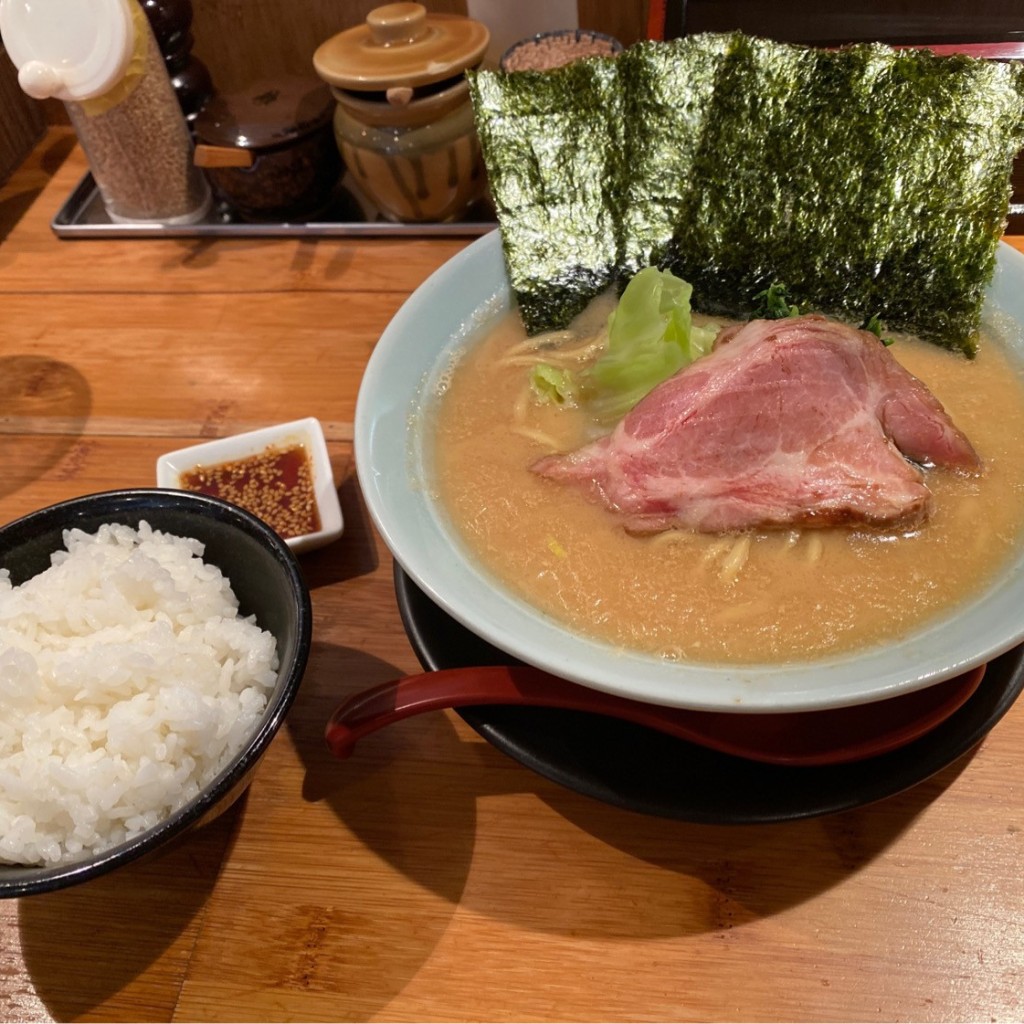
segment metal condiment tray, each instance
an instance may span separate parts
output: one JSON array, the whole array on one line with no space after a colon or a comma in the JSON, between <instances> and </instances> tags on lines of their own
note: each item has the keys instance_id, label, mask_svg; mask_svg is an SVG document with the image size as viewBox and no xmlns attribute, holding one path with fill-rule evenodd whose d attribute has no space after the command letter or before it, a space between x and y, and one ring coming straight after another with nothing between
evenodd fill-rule
<instances>
[{"instance_id":1,"label":"metal condiment tray","mask_svg":"<svg viewBox=\"0 0 1024 1024\"><path fill-rule=\"evenodd\" d=\"M498 226L492 210L487 209L464 221L447 223L396 223L386 220L362 202L342 184L330 210L316 221L252 223L234 219L226 207L215 205L206 218L193 224L169 226L149 223L121 223L110 220L91 172L87 171L51 221L52 231L61 238L166 237L306 236L310 237L349 236L476 236L485 234Z\"/></svg>"}]
</instances>

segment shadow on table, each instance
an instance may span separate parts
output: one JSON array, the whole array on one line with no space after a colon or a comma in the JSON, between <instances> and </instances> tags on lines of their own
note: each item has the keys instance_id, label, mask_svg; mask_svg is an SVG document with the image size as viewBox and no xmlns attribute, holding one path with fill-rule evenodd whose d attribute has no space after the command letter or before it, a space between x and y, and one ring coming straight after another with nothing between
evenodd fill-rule
<instances>
[{"instance_id":1,"label":"shadow on table","mask_svg":"<svg viewBox=\"0 0 1024 1024\"><path fill-rule=\"evenodd\" d=\"M103 876L67 889L23 898L18 904L18 928L22 958L37 995L55 1020L73 1020L90 1014L101 1019L170 1020L183 981L194 938L186 934L207 900L238 830L246 796L210 823L179 838L172 846ZM133 987L133 982L145 975L145 982Z\"/></svg>"},{"instance_id":2,"label":"shadow on table","mask_svg":"<svg viewBox=\"0 0 1024 1024\"><path fill-rule=\"evenodd\" d=\"M30 436L0 433L0 497L12 494L41 477L61 460L78 440L91 408L91 391L80 371L70 364L31 354L17 354L0 357L0 410L7 421ZM40 432L46 419L58 418L63 428L51 434Z\"/></svg>"},{"instance_id":3,"label":"shadow on table","mask_svg":"<svg viewBox=\"0 0 1024 1024\"><path fill-rule=\"evenodd\" d=\"M43 191L43 184L16 192L13 192L0 202L0 244L4 241L15 228ZM60 137L46 144L38 156L39 169L46 175L53 176L75 146L75 137L70 135Z\"/></svg>"},{"instance_id":4,"label":"shadow on table","mask_svg":"<svg viewBox=\"0 0 1024 1024\"><path fill-rule=\"evenodd\" d=\"M310 803L327 802L337 817L384 860L453 904L459 904L470 863L476 827L476 792L471 772L451 771L451 756L461 760L464 745L455 737L451 721L445 715L426 715L373 736L352 758L342 762L329 753L324 738L325 725L337 704L350 694L402 676L401 670L358 649L314 642L306 677L286 724L305 769L301 796Z\"/></svg>"},{"instance_id":5,"label":"shadow on table","mask_svg":"<svg viewBox=\"0 0 1024 1024\"><path fill-rule=\"evenodd\" d=\"M529 928L580 936L648 938L713 931L784 911L842 882L881 854L951 784L971 758L965 756L918 786L877 803L820 817L757 825L698 824L622 810L562 787L529 771L484 742L463 738L451 715L434 713L398 723L363 739L349 760L337 761L325 750L322 731L334 706L348 694L400 674L383 663L352 665L359 652L324 645L316 656L319 666L304 699L311 703L293 719L295 744L307 770L302 793L308 801L326 801L344 825L383 861L449 902ZM545 803L552 813L522 802L524 795ZM507 824L493 817L507 806ZM487 805L488 822L480 825L481 808ZM514 892L507 883L510 871L515 875ZM475 881L471 891L465 887L471 872ZM652 888L659 894L656 905L650 903ZM526 814L522 829L515 818ZM536 820L546 821L542 835Z\"/></svg>"},{"instance_id":6,"label":"shadow on table","mask_svg":"<svg viewBox=\"0 0 1024 1024\"><path fill-rule=\"evenodd\" d=\"M300 559L303 575L309 589L314 592L338 583L369 575L377 569L380 561L371 522L356 479L353 462L349 464L347 473L337 486L344 526L342 537L333 543L304 555Z\"/></svg>"},{"instance_id":7,"label":"shadow on table","mask_svg":"<svg viewBox=\"0 0 1024 1024\"><path fill-rule=\"evenodd\" d=\"M870 864L897 840L958 776L974 755L967 755L928 780L900 794L863 807L796 821L740 825L726 825L671 822L625 812L611 813L596 802L562 791L541 795L549 806L595 839L657 870L663 881L659 889L665 901L677 900L678 919L661 913L656 918L671 934L719 931L785 911L831 889ZM648 937L647 926L624 915L619 920L623 936ZM696 900L691 882L694 878L702 882Z\"/></svg>"},{"instance_id":8,"label":"shadow on table","mask_svg":"<svg viewBox=\"0 0 1024 1024\"><path fill-rule=\"evenodd\" d=\"M0 201L0 243L4 242L43 191L41 187L23 190Z\"/></svg>"}]
</instances>

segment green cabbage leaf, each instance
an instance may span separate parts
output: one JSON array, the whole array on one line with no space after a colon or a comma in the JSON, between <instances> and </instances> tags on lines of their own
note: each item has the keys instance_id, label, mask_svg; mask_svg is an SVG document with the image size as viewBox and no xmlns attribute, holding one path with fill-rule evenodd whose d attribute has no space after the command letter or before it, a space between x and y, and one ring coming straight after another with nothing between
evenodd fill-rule
<instances>
[{"instance_id":1,"label":"green cabbage leaf","mask_svg":"<svg viewBox=\"0 0 1024 1024\"><path fill-rule=\"evenodd\" d=\"M655 387L710 350L717 333L717 326L699 327L693 324L690 303L692 292L690 284L668 271L647 266L630 280L608 322L608 344L605 352L590 366L576 375L540 363L532 369L532 381L535 390L541 397L559 404L570 403L583 405L599 421L612 421L621 418Z\"/></svg>"},{"instance_id":2,"label":"green cabbage leaf","mask_svg":"<svg viewBox=\"0 0 1024 1024\"><path fill-rule=\"evenodd\" d=\"M668 271L648 266L630 280L609 320L607 351L583 374L582 393L584 402L599 420L613 420L623 416L657 385L711 350L718 328L700 328L692 323L690 299L692 294L692 285Z\"/></svg>"}]
</instances>

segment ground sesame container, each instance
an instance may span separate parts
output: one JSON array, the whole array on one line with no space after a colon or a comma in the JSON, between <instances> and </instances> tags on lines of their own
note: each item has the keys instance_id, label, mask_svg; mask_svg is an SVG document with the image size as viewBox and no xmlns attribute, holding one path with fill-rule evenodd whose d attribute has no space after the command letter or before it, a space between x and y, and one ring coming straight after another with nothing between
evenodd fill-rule
<instances>
[{"instance_id":1,"label":"ground sesame container","mask_svg":"<svg viewBox=\"0 0 1024 1024\"><path fill-rule=\"evenodd\" d=\"M485 175L464 71L480 64L490 39L484 24L458 15L431 14L419 3L394 3L371 10L365 23L331 37L315 51L313 62L318 75L330 85L337 104L333 120L337 143L352 180L389 220L400 222L440 222L458 219L485 192Z\"/></svg>"},{"instance_id":2,"label":"ground sesame container","mask_svg":"<svg viewBox=\"0 0 1024 1024\"><path fill-rule=\"evenodd\" d=\"M614 57L623 51L623 46L618 40L608 34L582 29L565 29L540 33L516 42L505 51L500 60L500 69L506 72L529 70L541 71L563 66L583 57L598 56Z\"/></svg>"},{"instance_id":3,"label":"ground sesame container","mask_svg":"<svg viewBox=\"0 0 1024 1024\"><path fill-rule=\"evenodd\" d=\"M132 0L0 0L0 28L7 51L17 68L19 84L32 98L61 98L84 151L111 220L118 222L156 222L166 224L188 224L200 220L208 211L211 196L206 181L193 164L191 137L144 10Z\"/></svg>"}]
</instances>

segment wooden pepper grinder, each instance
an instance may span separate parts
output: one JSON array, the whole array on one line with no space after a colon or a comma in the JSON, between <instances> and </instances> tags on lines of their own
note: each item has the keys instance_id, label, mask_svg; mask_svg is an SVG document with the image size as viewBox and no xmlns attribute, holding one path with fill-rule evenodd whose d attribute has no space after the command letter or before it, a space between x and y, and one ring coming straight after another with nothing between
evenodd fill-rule
<instances>
[{"instance_id":1,"label":"wooden pepper grinder","mask_svg":"<svg viewBox=\"0 0 1024 1024\"><path fill-rule=\"evenodd\" d=\"M150 23L159 48L165 60L172 85L190 129L199 112L213 93L213 85L207 67L190 52L194 41L190 31L193 15L192 0L139 0Z\"/></svg>"}]
</instances>

